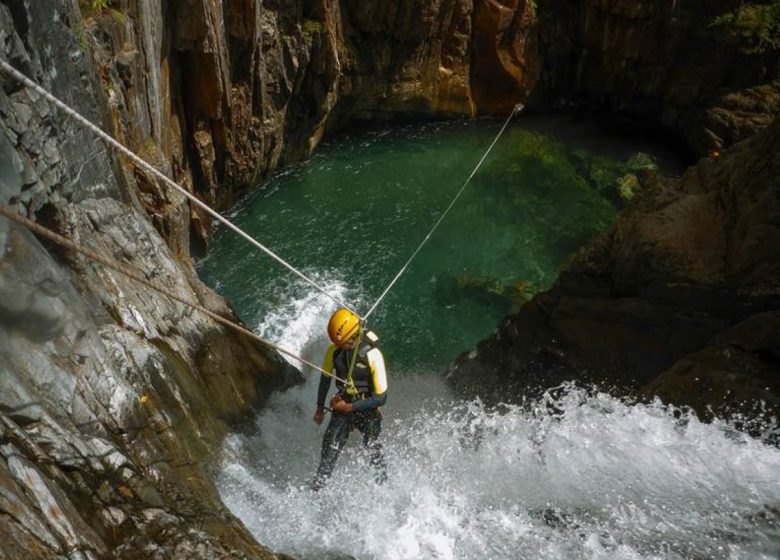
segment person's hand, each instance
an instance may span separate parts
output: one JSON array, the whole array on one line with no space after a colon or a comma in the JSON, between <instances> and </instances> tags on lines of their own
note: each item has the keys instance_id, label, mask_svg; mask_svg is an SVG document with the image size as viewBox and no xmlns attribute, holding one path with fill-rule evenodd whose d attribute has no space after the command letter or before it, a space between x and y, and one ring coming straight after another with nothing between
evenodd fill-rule
<instances>
[{"instance_id":1,"label":"person's hand","mask_svg":"<svg viewBox=\"0 0 780 560\"><path fill-rule=\"evenodd\" d=\"M332 399L330 403L331 409L336 412L343 413L348 413L353 411L353 405L344 400L340 395L335 395Z\"/></svg>"},{"instance_id":2,"label":"person's hand","mask_svg":"<svg viewBox=\"0 0 780 560\"><path fill-rule=\"evenodd\" d=\"M321 424L323 420L325 415L325 411L323 407L317 407L317 409L314 415L313 420L317 425Z\"/></svg>"}]
</instances>

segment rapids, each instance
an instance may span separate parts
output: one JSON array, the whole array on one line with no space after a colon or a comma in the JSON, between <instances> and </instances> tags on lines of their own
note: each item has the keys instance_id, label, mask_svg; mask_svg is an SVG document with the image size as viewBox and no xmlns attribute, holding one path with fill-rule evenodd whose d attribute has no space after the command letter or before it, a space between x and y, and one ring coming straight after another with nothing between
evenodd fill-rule
<instances>
[{"instance_id":1,"label":"rapids","mask_svg":"<svg viewBox=\"0 0 780 560\"><path fill-rule=\"evenodd\" d=\"M417 372L394 371L387 405L383 410L383 441L390 479L378 486L356 432L350 437L328 486L317 493L309 489L327 420L318 428L312 421L318 378L307 371L307 383L274 396L249 431L231 435L225 443L216 478L222 499L263 545L300 559L345 558L388 560L415 559L659 559L699 560L776 559L780 549L780 450L737 432L725 421L704 424L689 412L655 403L639 405L582 387L568 386L552 390L539 401L487 410L479 401L461 401L451 397L441 376ZM322 355L327 342L318 330L327 320L327 313L299 313L287 327L288 342L307 359ZM302 307L325 308L324 296L317 295L300 302ZM269 316L261 332L278 327L279 316ZM337 294L341 286L329 285Z\"/></svg>"},{"instance_id":2,"label":"rapids","mask_svg":"<svg viewBox=\"0 0 780 560\"><path fill-rule=\"evenodd\" d=\"M429 374L394 377L384 414L383 438L389 473L388 482L378 486L356 433L351 436L328 487L316 493L309 489L325 426L316 427L311 420L317 379L273 397L249 434L233 434L226 442L216 482L223 500L264 545L301 559L331 558L410 559L544 559L581 558L604 559L775 559L780 551L780 451L735 431L725 422L703 424L688 412L656 404L632 404L604 394L575 387L561 388L539 401L487 411L478 401L462 402L451 398L441 378ZM302 328L307 332L327 318L321 315Z\"/></svg>"}]
</instances>

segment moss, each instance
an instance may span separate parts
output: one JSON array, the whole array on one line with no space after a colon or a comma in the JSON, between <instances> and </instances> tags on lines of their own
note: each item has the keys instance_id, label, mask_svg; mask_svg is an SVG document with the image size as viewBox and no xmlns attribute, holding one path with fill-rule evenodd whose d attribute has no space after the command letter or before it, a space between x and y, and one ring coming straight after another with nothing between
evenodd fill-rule
<instances>
[{"instance_id":1,"label":"moss","mask_svg":"<svg viewBox=\"0 0 780 560\"><path fill-rule=\"evenodd\" d=\"M88 45L85 32L83 27L78 23L74 30L76 41L82 51L86 52L88 48Z\"/></svg>"},{"instance_id":2,"label":"moss","mask_svg":"<svg viewBox=\"0 0 780 560\"><path fill-rule=\"evenodd\" d=\"M537 13L538 9L537 4L537 0L527 0L528 13L529 13L533 21L534 19L535 21Z\"/></svg>"},{"instance_id":3,"label":"moss","mask_svg":"<svg viewBox=\"0 0 780 560\"><path fill-rule=\"evenodd\" d=\"M480 178L485 198L498 212L507 216L502 220L518 223L517 241L512 241L511 254L524 255L524 262L515 275L545 287L552 279L548 270L555 270L565 258L594 235L607 229L613 223L615 212L613 202L583 175L582 169L591 169L592 157L585 153L580 154L582 165L580 170L564 144L545 134L529 130L515 129L497 146L494 155L481 171ZM605 177L599 177L604 189L621 175L608 171L608 161L601 164Z\"/></svg>"},{"instance_id":4,"label":"moss","mask_svg":"<svg viewBox=\"0 0 780 560\"><path fill-rule=\"evenodd\" d=\"M314 37L322 33L324 28L322 22L316 20L306 19L301 26L302 30L302 35L306 44L310 49L313 44Z\"/></svg>"},{"instance_id":5,"label":"moss","mask_svg":"<svg viewBox=\"0 0 780 560\"><path fill-rule=\"evenodd\" d=\"M127 18L125 14L118 9L114 8L109 8L108 13L113 20L118 24L123 25L127 22Z\"/></svg>"},{"instance_id":6,"label":"moss","mask_svg":"<svg viewBox=\"0 0 780 560\"><path fill-rule=\"evenodd\" d=\"M79 6L82 12L87 14L94 13L100 13L111 4L111 0L79 0Z\"/></svg>"},{"instance_id":7,"label":"moss","mask_svg":"<svg viewBox=\"0 0 780 560\"><path fill-rule=\"evenodd\" d=\"M738 43L743 52L756 53L762 52L780 47L780 0L772 0L765 3L756 3L752 2L741 5L736 10L717 16L711 26L726 34L729 39Z\"/></svg>"}]
</instances>

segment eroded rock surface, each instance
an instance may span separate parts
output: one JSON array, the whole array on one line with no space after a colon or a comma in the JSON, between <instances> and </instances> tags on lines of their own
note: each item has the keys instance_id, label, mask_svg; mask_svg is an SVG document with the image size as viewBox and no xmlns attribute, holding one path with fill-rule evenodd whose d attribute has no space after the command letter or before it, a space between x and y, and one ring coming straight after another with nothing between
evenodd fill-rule
<instances>
[{"instance_id":1,"label":"eroded rock surface","mask_svg":"<svg viewBox=\"0 0 780 560\"><path fill-rule=\"evenodd\" d=\"M700 154L726 147L766 127L779 110L777 36L741 25L743 2L726 1L535 0L317 1L114 0L98 11L89 0L0 0L0 55L208 203L225 209L237 194L284 162L310 155L325 135L354 121L506 114L516 102L528 100L531 108L564 107L603 112L631 123L669 130ZM1 555L10 558L271 558L222 507L203 469L232 420L291 379L276 355L238 338L181 305L138 288L130 281L0 220L0 521ZM755 372L745 396L761 396L760 380L776 371L775 285L766 280L779 277L767 244L777 237L769 168L777 178L776 160L767 159L766 145L778 149L775 133L698 167L679 182L664 181L634 204L610 237L583 254L552 292L538 296L482 347L477 360L485 373L512 372L526 386L540 364L549 375L611 371L626 383L675 399L693 399L701 376L710 371L712 392L743 371ZM0 202L230 317L231 309L196 279L189 254L202 249L213 227L209 218L104 146L33 93L4 76L0 80Z\"/></svg>"},{"instance_id":2,"label":"eroded rock surface","mask_svg":"<svg viewBox=\"0 0 780 560\"><path fill-rule=\"evenodd\" d=\"M533 95L539 104L550 103L596 111L624 120L632 126L665 131L682 140L694 154L703 155L748 137L771 123L780 113L780 7L774 1L758 2L681 0L638 2L631 0L540 0L538 10L538 55L541 60L542 74Z\"/></svg>"},{"instance_id":3,"label":"eroded rock surface","mask_svg":"<svg viewBox=\"0 0 780 560\"><path fill-rule=\"evenodd\" d=\"M740 2L589 0L584 2L539 0L321 1L310 3L288 0L269 3L252 0L237 2L116 0L105 10L84 9L84 19L74 22L97 67L101 82L96 91L112 115L115 133L208 202L224 208L244 189L284 162L309 156L326 134L354 122L471 116L485 114L505 116L519 101L533 109L565 108L606 114L629 125L673 135L698 156L724 148L768 126L780 108L780 43L771 12L754 14ZM175 250L183 252L191 232L181 226L182 205L147 178L135 173L145 206ZM197 210L188 210L193 237L201 249L211 231L210 219ZM746 26L742 20L769 21L769 28Z\"/></svg>"},{"instance_id":4,"label":"eroded rock surface","mask_svg":"<svg viewBox=\"0 0 780 560\"><path fill-rule=\"evenodd\" d=\"M297 377L274 352L236 336L203 315L76 254L37 238L25 229L0 219L0 539L0 558L179 558L274 558L257 544L221 503L207 473L208 463L232 423L262 401L273 389L290 385ZM104 256L139 270L145 277L224 316L234 317L226 303L201 284L193 272L187 245L166 241L147 219L144 192L111 153L89 133L58 114L44 99L3 75L0 92L0 202ZM0 3L1 55L96 123L101 121L93 86L98 80L72 26L78 21L73 4L64 2ZM177 198L166 195L172 216L186 209ZM178 224L187 232L186 215Z\"/></svg>"}]
</instances>

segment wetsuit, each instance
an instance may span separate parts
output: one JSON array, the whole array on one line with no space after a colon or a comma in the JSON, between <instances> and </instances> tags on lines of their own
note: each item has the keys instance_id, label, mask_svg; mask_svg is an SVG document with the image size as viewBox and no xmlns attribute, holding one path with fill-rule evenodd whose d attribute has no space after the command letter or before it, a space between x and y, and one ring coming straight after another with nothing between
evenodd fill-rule
<instances>
[{"instance_id":1,"label":"wetsuit","mask_svg":"<svg viewBox=\"0 0 780 560\"><path fill-rule=\"evenodd\" d=\"M387 396L387 378L384 361L381 351L371 343L364 341L360 346L352 374L352 378L358 395L352 400L343 392L344 383L336 379L336 384L344 399L352 403L353 411L349 413L332 412L330 420L323 439L321 458L314 484L318 489L331 474L340 453L352 429L357 428L363 436L363 444L370 450L370 462L377 470L376 475L377 481L382 482L385 478L385 463L381 444L378 439L381 431L381 415L378 407L385 404ZM354 350L350 349L340 349L331 344L326 353L323 369L333 373L339 378L346 379ZM317 401L318 407L323 407L331 384L331 377L323 375L320 379Z\"/></svg>"}]
</instances>

